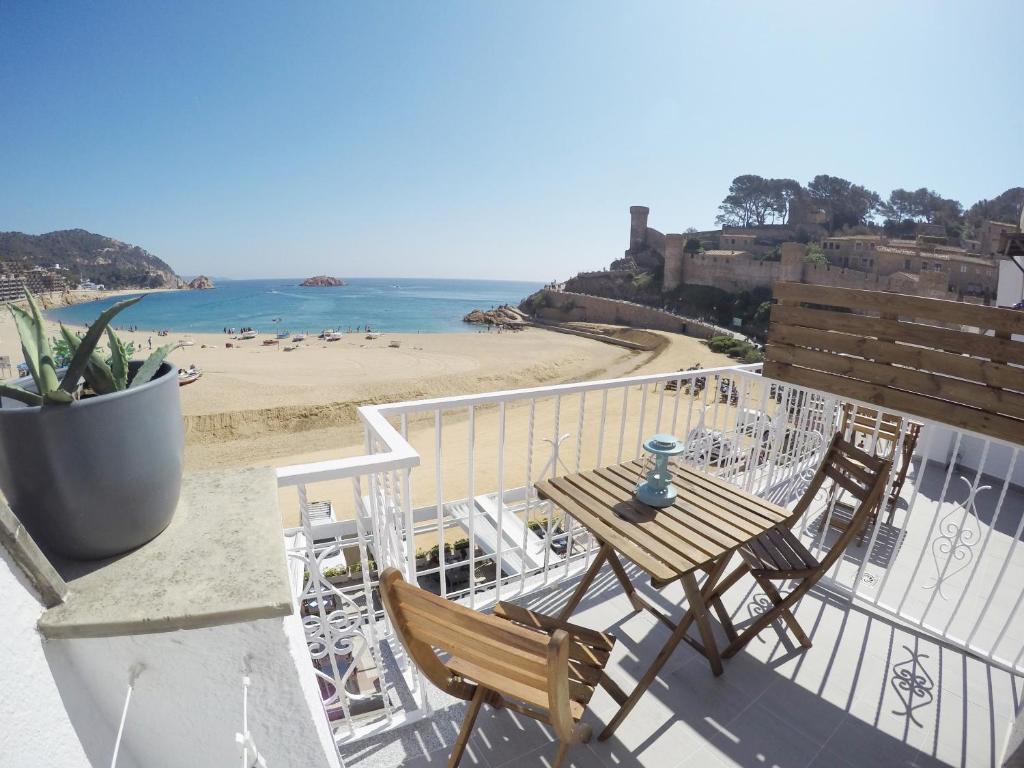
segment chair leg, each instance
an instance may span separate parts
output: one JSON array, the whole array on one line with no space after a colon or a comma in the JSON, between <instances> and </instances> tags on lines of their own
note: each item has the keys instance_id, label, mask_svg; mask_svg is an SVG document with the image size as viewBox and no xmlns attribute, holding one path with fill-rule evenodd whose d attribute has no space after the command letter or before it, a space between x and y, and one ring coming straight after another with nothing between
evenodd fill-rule
<instances>
[{"instance_id":1,"label":"chair leg","mask_svg":"<svg viewBox=\"0 0 1024 768\"><path fill-rule=\"evenodd\" d=\"M787 610L801 598L812 586L812 580L805 580L777 605L757 618L748 628L721 653L721 658L731 658L758 634L773 622L781 615L783 610Z\"/></svg>"},{"instance_id":2,"label":"chair leg","mask_svg":"<svg viewBox=\"0 0 1024 768\"><path fill-rule=\"evenodd\" d=\"M471 700L448 762L448 768L457 768L461 760L480 709L488 692L483 686L478 685Z\"/></svg>"},{"instance_id":3,"label":"chair leg","mask_svg":"<svg viewBox=\"0 0 1024 768\"><path fill-rule=\"evenodd\" d=\"M812 643L788 607L781 609L781 615L791 631L795 636L802 647L807 648L811 647ZM778 590L770 580L762 578L757 578L758 583L776 606L780 606L784 600Z\"/></svg>"},{"instance_id":4,"label":"chair leg","mask_svg":"<svg viewBox=\"0 0 1024 768\"><path fill-rule=\"evenodd\" d=\"M563 762L570 746L567 742L560 741L559 745L553 764L552 768L561 768Z\"/></svg>"}]
</instances>

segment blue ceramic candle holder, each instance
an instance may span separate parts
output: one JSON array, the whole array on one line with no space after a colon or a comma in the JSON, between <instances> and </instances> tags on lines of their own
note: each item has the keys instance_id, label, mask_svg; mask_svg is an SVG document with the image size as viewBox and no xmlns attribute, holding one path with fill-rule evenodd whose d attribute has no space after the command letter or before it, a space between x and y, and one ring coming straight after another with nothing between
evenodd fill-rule
<instances>
[{"instance_id":1,"label":"blue ceramic candle holder","mask_svg":"<svg viewBox=\"0 0 1024 768\"><path fill-rule=\"evenodd\" d=\"M669 507L676 500L677 492L671 481L672 477L668 465L670 458L683 452L684 444L671 434L656 434L643 443L643 448L651 457L645 461L645 466L651 465L645 480L639 483L635 492L635 498L646 505L657 508Z\"/></svg>"}]
</instances>

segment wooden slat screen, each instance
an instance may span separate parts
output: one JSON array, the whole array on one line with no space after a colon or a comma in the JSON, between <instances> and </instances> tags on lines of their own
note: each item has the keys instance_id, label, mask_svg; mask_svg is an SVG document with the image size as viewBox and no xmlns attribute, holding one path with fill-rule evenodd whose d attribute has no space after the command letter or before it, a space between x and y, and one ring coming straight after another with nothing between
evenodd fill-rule
<instances>
[{"instance_id":1,"label":"wooden slat screen","mask_svg":"<svg viewBox=\"0 0 1024 768\"><path fill-rule=\"evenodd\" d=\"M945 300L881 292L776 282L763 375L774 379L825 391L1024 445L1024 343L1010 338L1015 334L1024 335L1024 312Z\"/></svg>"}]
</instances>

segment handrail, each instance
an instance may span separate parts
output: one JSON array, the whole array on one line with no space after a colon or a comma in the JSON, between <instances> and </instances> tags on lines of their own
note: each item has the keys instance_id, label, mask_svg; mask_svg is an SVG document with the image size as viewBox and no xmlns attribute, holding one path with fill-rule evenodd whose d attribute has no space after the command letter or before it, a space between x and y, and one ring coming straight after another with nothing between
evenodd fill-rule
<instances>
[{"instance_id":1,"label":"handrail","mask_svg":"<svg viewBox=\"0 0 1024 768\"><path fill-rule=\"evenodd\" d=\"M415 467L420 463L420 455L387 419L385 415L438 410L524 400L544 396L553 396L619 387L697 378L731 372L757 373L760 369L761 363L749 364L655 374L499 391L480 394L454 396L359 407L358 413L367 429L384 443L386 451L347 458L279 467L276 471L279 488Z\"/></svg>"},{"instance_id":2,"label":"handrail","mask_svg":"<svg viewBox=\"0 0 1024 768\"><path fill-rule=\"evenodd\" d=\"M462 407L532 399L542 396L553 396L620 387L704 377L733 372L759 372L762 363L749 364L644 375L614 379L597 380L501 391L472 395L465 395L391 403L372 407L381 413L392 414Z\"/></svg>"}]
</instances>

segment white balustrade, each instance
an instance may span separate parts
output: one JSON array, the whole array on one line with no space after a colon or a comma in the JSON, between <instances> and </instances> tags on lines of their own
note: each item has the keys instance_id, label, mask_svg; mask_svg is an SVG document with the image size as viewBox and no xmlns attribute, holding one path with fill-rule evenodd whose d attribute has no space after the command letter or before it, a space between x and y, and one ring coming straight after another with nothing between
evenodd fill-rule
<instances>
[{"instance_id":1,"label":"white balustrade","mask_svg":"<svg viewBox=\"0 0 1024 768\"><path fill-rule=\"evenodd\" d=\"M755 364L361 407L366 436L366 456L279 469L281 488L296 486L302 525L289 532L292 555L306 574L296 594L307 610L307 637L339 739L430 712L429 696L393 636L376 594L378 569L394 565L412 582L478 610L576 576L588 565L596 550L589 532L535 494L534 483L556 475L642 458L642 440L658 431L671 431L688 444L680 459L774 502L792 506L804 492L832 435L843 423L844 398L762 378ZM923 423L902 491L891 508L887 502L823 582L842 594L1018 672L1024 655L1024 622L1017 616L1024 598L1024 554L1018 546L1024 529L1024 494L1012 478L1024 475L1019 446L893 412L903 420L895 441L884 438L880 413L872 429L857 436L863 447L896 457L888 487L896 481L911 420ZM794 526L813 552L822 553L839 534L834 527L847 512L842 497L825 493ZM375 667L375 707L365 707L368 694L353 683L357 644ZM309 521L307 492L338 504L337 522L315 525ZM338 588L324 573L343 558L358 559L359 583ZM348 482L354 489L348 510L335 486ZM402 685L414 694L415 707L400 703ZM876 410L871 404L853 402L852 407Z\"/></svg>"}]
</instances>

